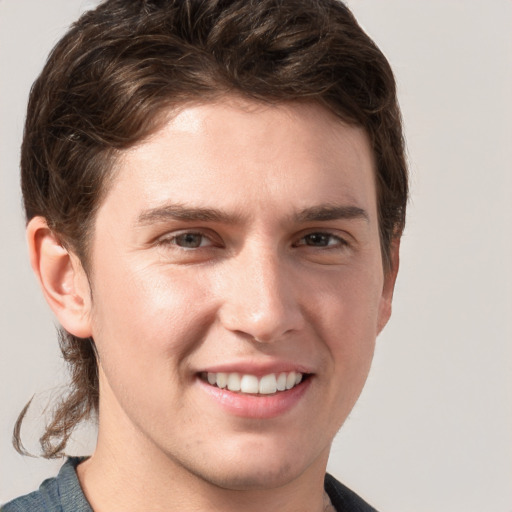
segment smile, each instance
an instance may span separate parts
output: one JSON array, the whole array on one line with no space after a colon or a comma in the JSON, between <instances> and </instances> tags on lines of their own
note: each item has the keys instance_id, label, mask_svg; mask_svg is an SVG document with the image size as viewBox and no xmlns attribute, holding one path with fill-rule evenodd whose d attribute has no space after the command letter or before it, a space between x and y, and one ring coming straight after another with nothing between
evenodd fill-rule
<instances>
[{"instance_id":1,"label":"smile","mask_svg":"<svg viewBox=\"0 0 512 512\"><path fill-rule=\"evenodd\" d=\"M290 390L299 384L303 379L304 375L299 372L292 371L290 372L272 373L259 377L248 374L242 374L235 372L228 373L224 372L212 373L214 372L203 372L200 377L212 386L238 393L256 395L254 394L267 395L274 394L278 392Z\"/></svg>"}]
</instances>

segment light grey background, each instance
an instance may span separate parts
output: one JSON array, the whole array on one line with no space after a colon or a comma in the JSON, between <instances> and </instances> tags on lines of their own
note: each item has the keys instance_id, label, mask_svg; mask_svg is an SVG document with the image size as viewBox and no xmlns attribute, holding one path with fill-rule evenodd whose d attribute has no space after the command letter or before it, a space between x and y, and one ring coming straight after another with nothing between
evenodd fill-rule
<instances>
[{"instance_id":1,"label":"light grey background","mask_svg":"<svg viewBox=\"0 0 512 512\"><path fill-rule=\"evenodd\" d=\"M379 339L374 367L365 391L334 445L329 469L383 512L512 512L512 500L512 8L511 0L351 0L349 4L361 23L388 56L397 76L409 148L412 192L407 229L402 243L402 262L391 323ZM62 462L20 457L10 446L11 430L17 414L29 398L37 392L33 418L63 379L52 319L29 268L25 245L18 177L19 148L28 91L47 54L69 23L94 2L82 0L0 0L0 348L0 503L37 487L44 476L53 475ZM29 448L36 449L38 423L34 418L25 431ZM92 435L80 436L72 449L83 453L91 443Z\"/></svg>"}]
</instances>

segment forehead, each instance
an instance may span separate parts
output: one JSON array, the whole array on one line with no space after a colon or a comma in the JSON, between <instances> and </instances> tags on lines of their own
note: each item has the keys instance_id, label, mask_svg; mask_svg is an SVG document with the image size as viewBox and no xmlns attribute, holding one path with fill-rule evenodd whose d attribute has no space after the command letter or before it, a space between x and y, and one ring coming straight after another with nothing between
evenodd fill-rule
<instances>
[{"instance_id":1,"label":"forehead","mask_svg":"<svg viewBox=\"0 0 512 512\"><path fill-rule=\"evenodd\" d=\"M215 102L188 105L169 115L167 121L150 137L136 146L122 152L116 162L113 183L104 201L103 208L115 201L133 202L133 207L148 208L171 200L176 203L194 202L194 206L208 206L250 212L257 206L277 211L287 203L297 209L312 207L319 203L353 203L374 213L376 209L373 154L366 134L362 128L347 125L325 108L314 103L287 103L269 105L234 97L228 97Z\"/></svg>"}]
</instances>

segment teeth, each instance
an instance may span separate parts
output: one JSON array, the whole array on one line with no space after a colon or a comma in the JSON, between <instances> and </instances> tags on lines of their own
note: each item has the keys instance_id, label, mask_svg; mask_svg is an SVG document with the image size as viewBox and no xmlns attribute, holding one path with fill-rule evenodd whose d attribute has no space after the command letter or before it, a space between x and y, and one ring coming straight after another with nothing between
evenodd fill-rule
<instances>
[{"instance_id":1,"label":"teeth","mask_svg":"<svg viewBox=\"0 0 512 512\"><path fill-rule=\"evenodd\" d=\"M216 381L216 385L220 388L225 388L227 385L228 378L228 374L220 372L216 374ZM215 374L207 374L210 375L215 375Z\"/></svg>"},{"instance_id":2,"label":"teeth","mask_svg":"<svg viewBox=\"0 0 512 512\"><path fill-rule=\"evenodd\" d=\"M258 378L252 375L243 375L241 379L241 385L240 390L244 393L258 393ZM228 389L230 389L229 387L228 385Z\"/></svg>"},{"instance_id":3,"label":"teeth","mask_svg":"<svg viewBox=\"0 0 512 512\"><path fill-rule=\"evenodd\" d=\"M231 391L240 391L241 389L241 382L240 375L237 373L229 373L227 379L227 388Z\"/></svg>"},{"instance_id":4,"label":"teeth","mask_svg":"<svg viewBox=\"0 0 512 512\"><path fill-rule=\"evenodd\" d=\"M277 389L277 382L275 374L270 374L261 378L259 384L259 394L271 394L276 393Z\"/></svg>"},{"instance_id":5,"label":"teeth","mask_svg":"<svg viewBox=\"0 0 512 512\"><path fill-rule=\"evenodd\" d=\"M277 392L291 389L297 385L302 381L303 373L292 371L278 374L269 374L259 378L253 375L248 374L230 373L221 372L217 373L208 372L205 377L209 384L221 388L226 388L231 391L252 394L273 394Z\"/></svg>"},{"instance_id":6,"label":"teeth","mask_svg":"<svg viewBox=\"0 0 512 512\"><path fill-rule=\"evenodd\" d=\"M286 373L280 373L277 379L277 390L279 391L283 391L286 389L286 385L287 377Z\"/></svg>"},{"instance_id":7,"label":"teeth","mask_svg":"<svg viewBox=\"0 0 512 512\"><path fill-rule=\"evenodd\" d=\"M292 371L287 375L286 384L286 389L288 390L294 387L296 378L296 373Z\"/></svg>"}]
</instances>

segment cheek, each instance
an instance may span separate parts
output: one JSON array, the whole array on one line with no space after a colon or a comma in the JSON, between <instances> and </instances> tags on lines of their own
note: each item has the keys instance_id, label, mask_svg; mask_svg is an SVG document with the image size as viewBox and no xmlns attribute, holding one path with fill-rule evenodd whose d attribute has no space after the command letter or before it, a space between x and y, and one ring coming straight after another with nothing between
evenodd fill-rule
<instances>
[{"instance_id":1,"label":"cheek","mask_svg":"<svg viewBox=\"0 0 512 512\"><path fill-rule=\"evenodd\" d=\"M187 362L189 354L193 352L205 337L208 321L208 309L201 289L190 285L190 280L175 277L171 281L163 273L141 269L124 272L119 268L110 270L109 278L100 283L99 274L94 296L94 338L97 346L102 373L103 403L109 403L114 411L118 405L133 422L143 425L143 417L150 417L164 423L169 419L162 411L170 411L182 407L187 396L180 394L184 383L192 378Z\"/></svg>"},{"instance_id":2,"label":"cheek","mask_svg":"<svg viewBox=\"0 0 512 512\"><path fill-rule=\"evenodd\" d=\"M102 365L108 373L108 367L112 367L112 371L118 372L125 368L127 373L135 371L148 374L161 371L168 375L168 366L177 360L182 360L192 351L205 332L210 314L207 302L207 295L202 288L185 276L167 276L165 272L156 269L132 266L128 271L118 266L101 269L96 275L93 297L93 336L96 342ZM109 279L100 279L107 274Z\"/></svg>"},{"instance_id":3,"label":"cheek","mask_svg":"<svg viewBox=\"0 0 512 512\"><path fill-rule=\"evenodd\" d=\"M382 282L377 273L368 272L348 273L338 280L331 283L317 304L316 311L325 318L322 322L317 322L324 330L322 337L327 341L328 348L335 366L335 374L344 376L349 380L354 378L358 381L357 375L366 376L372 359L375 346L375 340L378 330Z\"/></svg>"},{"instance_id":4,"label":"cheek","mask_svg":"<svg viewBox=\"0 0 512 512\"><path fill-rule=\"evenodd\" d=\"M357 337L357 333L376 334L379 313L382 293L383 279L380 272L363 267L358 269L348 268L336 275L326 283L317 311L330 311L331 321L344 324L342 331Z\"/></svg>"}]
</instances>

